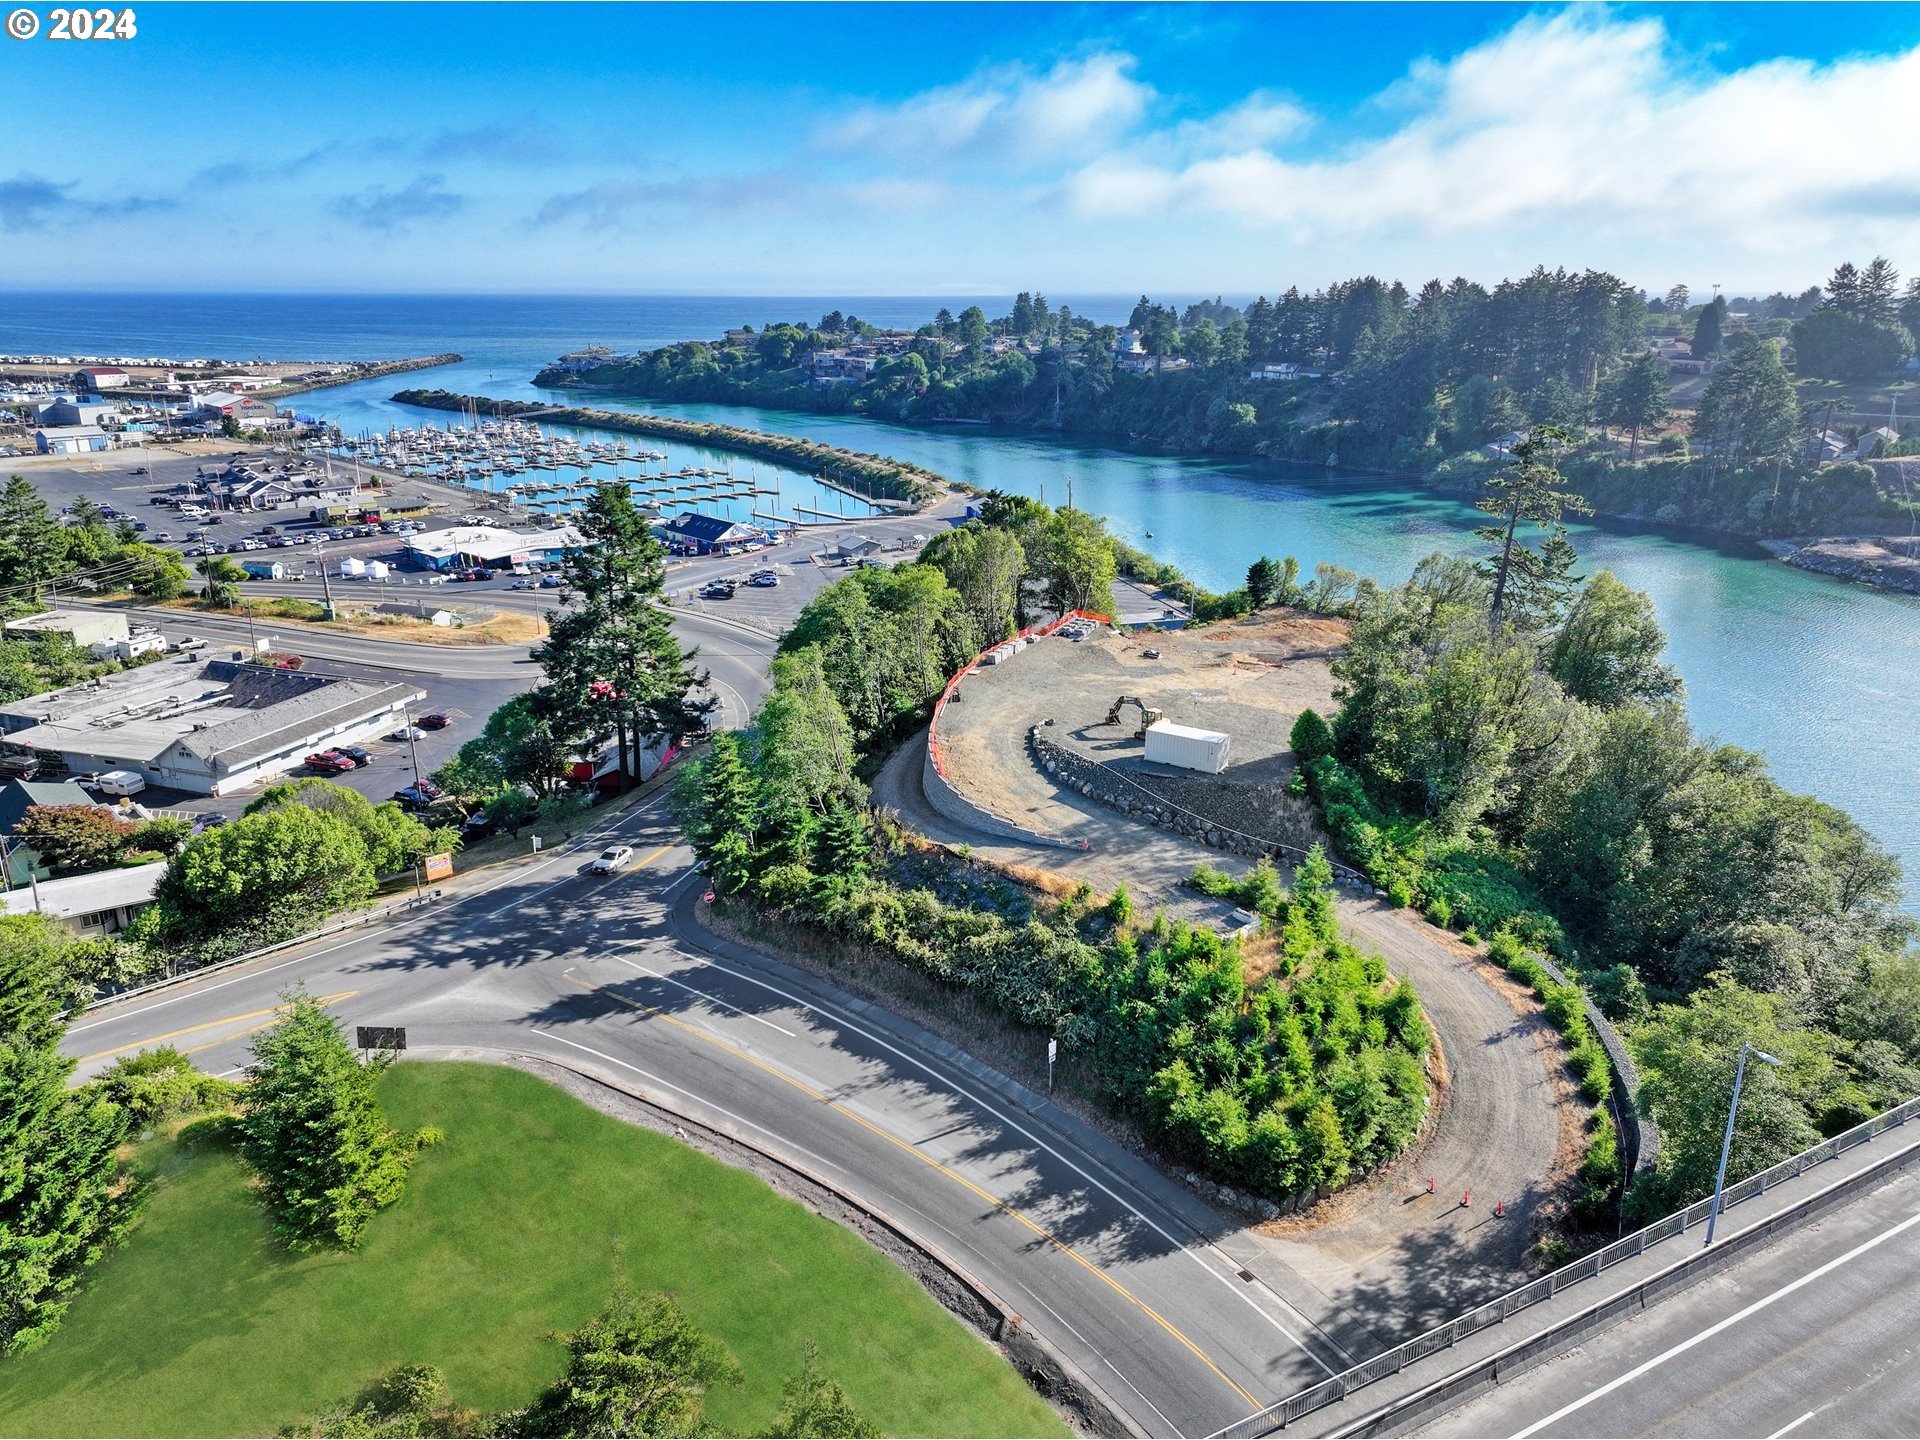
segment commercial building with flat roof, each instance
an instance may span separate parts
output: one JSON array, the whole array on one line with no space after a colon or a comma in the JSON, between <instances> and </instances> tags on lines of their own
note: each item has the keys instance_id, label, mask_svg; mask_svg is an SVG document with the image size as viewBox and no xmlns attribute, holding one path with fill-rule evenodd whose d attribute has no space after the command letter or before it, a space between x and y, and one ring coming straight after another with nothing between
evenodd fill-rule
<instances>
[{"instance_id":1,"label":"commercial building with flat roof","mask_svg":"<svg viewBox=\"0 0 1920 1440\"><path fill-rule=\"evenodd\" d=\"M118 612L91 609L77 610L55 609L5 622L4 630L12 636L60 636L83 648L128 640L132 631L128 616Z\"/></svg>"},{"instance_id":2,"label":"commercial building with flat roof","mask_svg":"<svg viewBox=\"0 0 1920 1440\"><path fill-rule=\"evenodd\" d=\"M466 565L495 565L556 560L584 543L581 533L570 525L524 532L497 527L467 525L410 535L404 549L418 563L433 569L451 569Z\"/></svg>"},{"instance_id":3,"label":"commercial building with flat roof","mask_svg":"<svg viewBox=\"0 0 1920 1440\"><path fill-rule=\"evenodd\" d=\"M37 756L43 777L114 770L133 771L152 785L207 795L223 795L296 768L308 752L373 736L396 723L408 705L424 698L426 692L414 684L368 682L315 671L288 671L236 661L182 657L149 664L64 689L0 704L0 752Z\"/></svg>"}]
</instances>

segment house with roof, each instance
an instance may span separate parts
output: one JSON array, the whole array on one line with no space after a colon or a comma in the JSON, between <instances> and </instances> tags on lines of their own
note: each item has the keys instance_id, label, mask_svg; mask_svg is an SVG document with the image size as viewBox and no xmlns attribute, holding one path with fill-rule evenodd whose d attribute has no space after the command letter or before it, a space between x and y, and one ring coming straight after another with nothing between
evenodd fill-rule
<instances>
[{"instance_id":1,"label":"house with roof","mask_svg":"<svg viewBox=\"0 0 1920 1440\"><path fill-rule=\"evenodd\" d=\"M710 553L730 545L764 543L767 537L759 527L695 512L684 512L661 528L668 541L691 546L699 553Z\"/></svg>"},{"instance_id":2,"label":"house with roof","mask_svg":"<svg viewBox=\"0 0 1920 1440\"><path fill-rule=\"evenodd\" d=\"M82 936L110 935L125 929L137 912L153 899L168 867L163 863L148 863L53 879L37 879L0 897L6 914L38 913L57 918Z\"/></svg>"},{"instance_id":3,"label":"house with roof","mask_svg":"<svg viewBox=\"0 0 1920 1440\"><path fill-rule=\"evenodd\" d=\"M5 849L5 883L10 887L28 884L31 879L45 877L49 872L33 850L14 841L15 831L29 809L42 806L95 805L95 798L70 779L49 781L14 779L0 786L0 847Z\"/></svg>"},{"instance_id":4,"label":"house with roof","mask_svg":"<svg viewBox=\"0 0 1920 1440\"><path fill-rule=\"evenodd\" d=\"M117 366L89 366L77 370L72 377L75 387L82 392L97 394L105 390L123 387L133 383L133 379L125 369Z\"/></svg>"}]
</instances>

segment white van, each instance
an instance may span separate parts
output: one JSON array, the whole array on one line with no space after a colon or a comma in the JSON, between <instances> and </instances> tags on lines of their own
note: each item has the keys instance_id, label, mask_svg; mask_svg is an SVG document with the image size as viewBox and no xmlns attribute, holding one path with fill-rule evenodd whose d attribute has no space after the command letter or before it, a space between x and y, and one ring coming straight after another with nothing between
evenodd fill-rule
<instances>
[{"instance_id":1,"label":"white van","mask_svg":"<svg viewBox=\"0 0 1920 1440\"><path fill-rule=\"evenodd\" d=\"M100 774L94 780L93 787L103 794L118 796L132 796L145 790L148 784L141 775L131 771L117 770Z\"/></svg>"}]
</instances>

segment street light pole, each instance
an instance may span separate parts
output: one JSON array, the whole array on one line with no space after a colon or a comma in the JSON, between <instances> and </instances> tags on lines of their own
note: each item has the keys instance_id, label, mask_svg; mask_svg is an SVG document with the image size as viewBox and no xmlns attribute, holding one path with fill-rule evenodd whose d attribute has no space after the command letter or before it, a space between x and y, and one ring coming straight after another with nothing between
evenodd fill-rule
<instances>
[{"instance_id":1,"label":"street light pole","mask_svg":"<svg viewBox=\"0 0 1920 1440\"><path fill-rule=\"evenodd\" d=\"M1780 1059L1754 1046L1749 1042L1744 1042L1740 1053L1716 1181L1703 1248L1711 1246L1721 1205L1735 1124L1743 1083L1745 1066L1749 1052L1770 1066L1778 1067L1783 1063Z\"/></svg>"}]
</instances>

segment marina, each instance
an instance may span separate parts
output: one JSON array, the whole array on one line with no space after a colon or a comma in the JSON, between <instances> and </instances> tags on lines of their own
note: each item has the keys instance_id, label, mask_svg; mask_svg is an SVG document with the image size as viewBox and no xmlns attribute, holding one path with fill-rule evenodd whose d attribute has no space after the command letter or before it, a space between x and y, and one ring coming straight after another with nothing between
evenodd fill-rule
<instances>
[{"instance_id":1,"label":"marina","mask_svg":"<svg viewBox=\"0 0 1920 1440\"><path fill-rule=\"evenodd\" d=\"M577 510L587 497L606 484L623 485L648 517L663 520L689 512L731 520L744 517L788 529L885 513L882 507L830 482L753 464L742 473L731 463L674 462L667 452L584 431L544 426L534 420L489 418L470 413L446 424L400 425L348 435L336 427L306 448L390 476L429 480L489 496L515 511L556 523Z\"/></svg>"}]
</instances>

